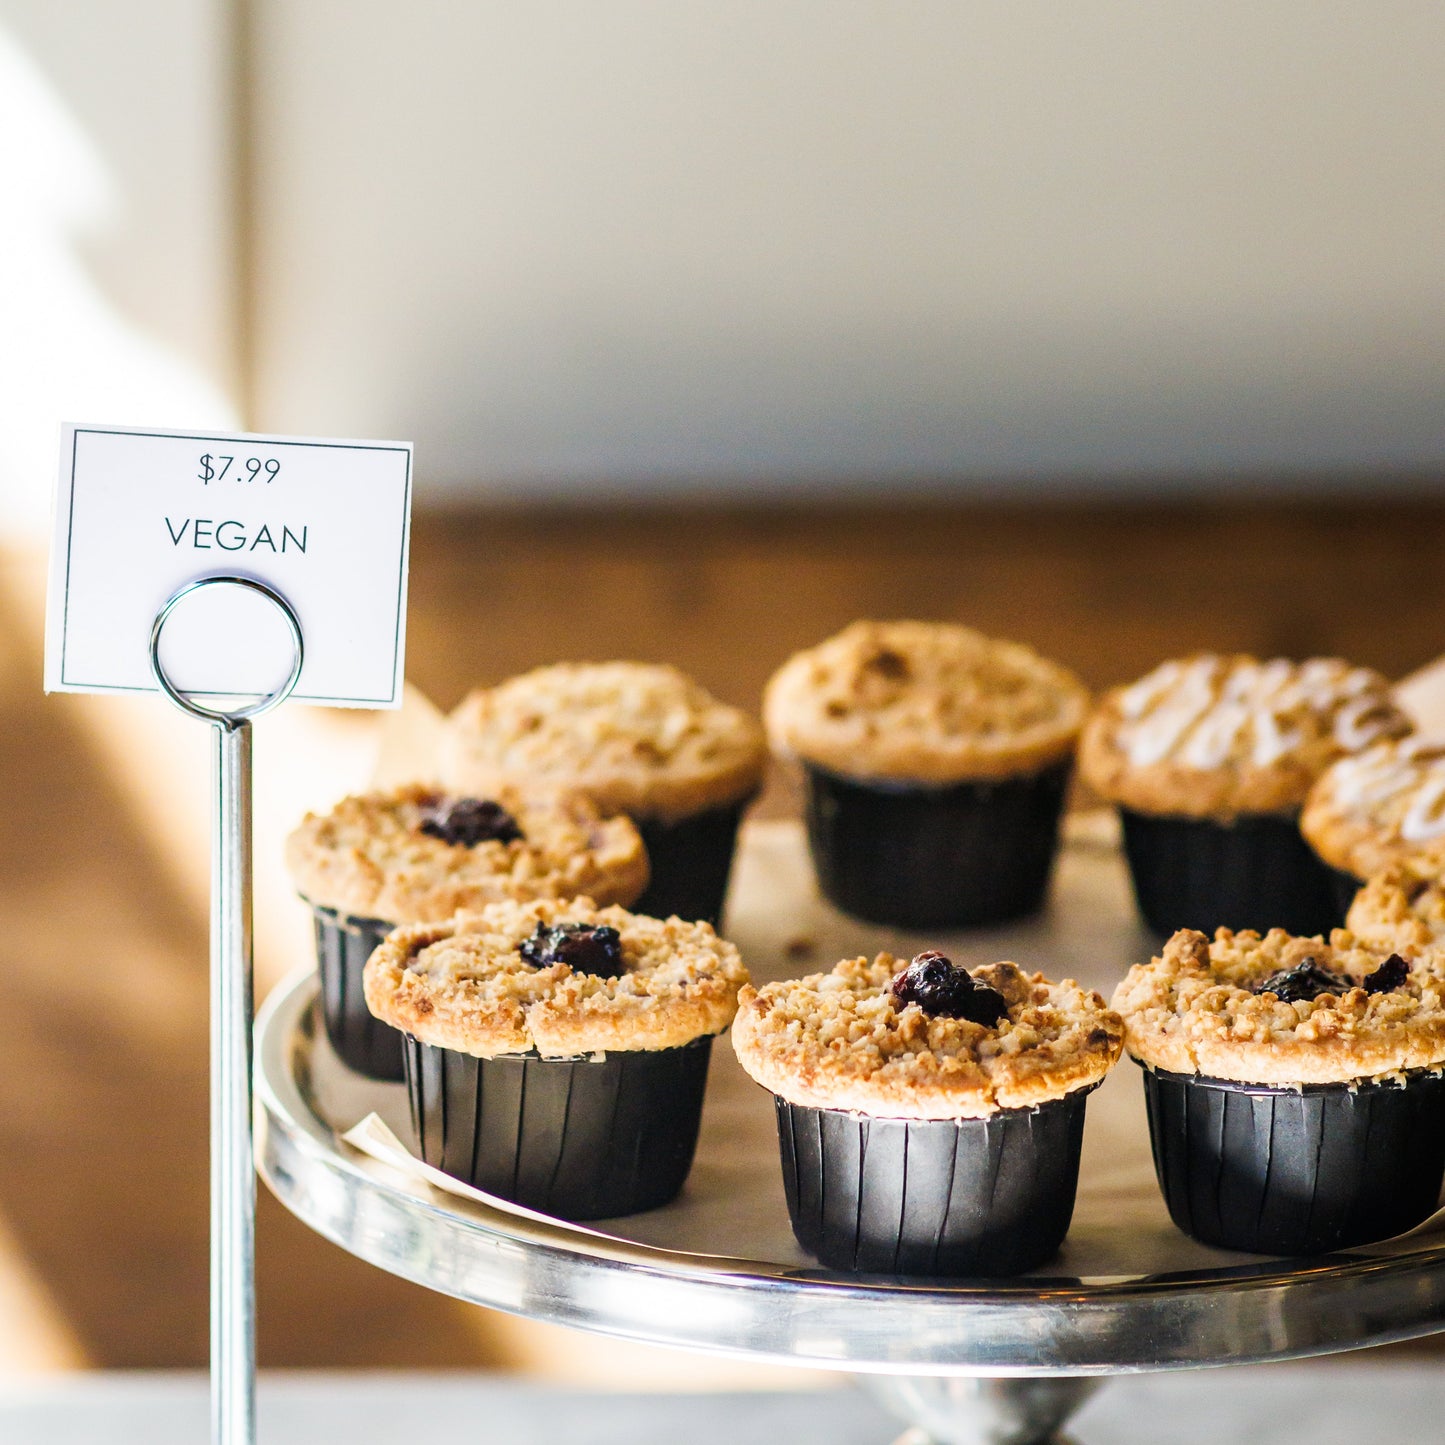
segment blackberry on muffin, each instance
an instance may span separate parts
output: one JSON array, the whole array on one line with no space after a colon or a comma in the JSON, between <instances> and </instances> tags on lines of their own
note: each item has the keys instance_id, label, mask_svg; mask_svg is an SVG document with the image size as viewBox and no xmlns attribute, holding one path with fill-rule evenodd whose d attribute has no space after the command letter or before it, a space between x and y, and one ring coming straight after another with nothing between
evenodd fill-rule
<instances>
[{"instance_id":1,"label":"blackberry on muffin","mask_svg":"<svg viewBox=\"0 0 1445 1445\"><path fill-rule=\"evenodd\" d=\"M361 971L373 948L397 924L443 920L458 911L502 899L565 898L585 893L605 903L631 903L647 885L648 861L640 835L626 818L604 819L587 797L550 790L503 788L485 798L450 796L431 786L417 784L382 792L348 796L325 814L309 814L287 839L286 858L292 880L314 914L324 1024L332 1046L350 1067L375 1078L398 1079L402 1077L402 1043L395 1031L378 1023L364 1006Z\"/></svg>"},{"instance_id":2,"label":"blackberry on muffin","mask_svg":"<svg viewBox=\"0 0 1445 1445\"><path fill-rule=\"evenodd\" d=\"M886 953L841 961L828 973L742 991L731 1038L744 1070L774 1095L785 1187L794 1231L801 1245L830 1267L857 1272L928 1275L1008 1275L1031 1269L1055 1255L1067 1231L1075 1196L1086 1099L1121 1053L1122 1023L1099 996L1070 981L1051 983L1006 961L967 971L934 950L906 962Z\"/></svg>"},{"instance_id":3,"label":"blackberry on muffin","mask_svg":"<svg viewBox=\"0 0 1445 1445\"><path fill-rule=\"evenodd\" d=\"M1336 760L1410 731L1412 723L1393 700L1388 682L1377 673L1329 658L1260 661L1250 656L1201 654L1163 664L1136 683L1107 693L1085 727L1080 747L1080 774L1095 791L1119 808L1136 900L1146 921L1162 936L1187 926L1210 932L1220 926L1313 933L1335 926L1343 915L1332 878L1300 836L1299 813L1312 784Z\"/></svg>"},{"instance_id":4,"label":"blackberry on muffin","mask_svg":"<svg viewBox=\"0 0 1445 1445\"><path fill-rule=\"evenodd\" d=\"M606 816L627 814L640 828L652 863L651 884L635 905L638 912L716 923L721 915L741 815L761 785L767 755L759 725L739 709L721 703L675 667L634 662L558 663L470 693L448 719L442 771L450 789L485 796L504 786L558 785L586 793Z\"/></svg>"},{"instance_id":5,"label":"blackberry on muffin","mask_svg":"<svg viewBox=\"0 0 1445 1445\"><path fill-rule=\"evenodd\" d=\"M681 1190L693 1158L712 1038L730 1025L747 972L735 948L705 923L646 917L584 899L499 902L439 924L417 924L394 931L365 964L365 1001L376 1016L405 1036L405 1070L418 1146L425 1161L486 1191L548 1213L576 1220L619 1216L662 1205Z\"/></svg>"},{"instance_id":6,"label":"blackberry on muffin","mask_svg":"<svg viewBox=\"0 0 1445 1445\"><path fill-rule=\"evenodd\" d=\"M1022 644L998 641L955 623L861 621L787 661L769 681L764 700L764 720L774 753L802 763L809 842L822 891L838 908L865 919L915 928L997 922L1034 912L1043 900L1057 847L1059 818L1089 695L1076 677Z\"/></svg>"}]
</instances>

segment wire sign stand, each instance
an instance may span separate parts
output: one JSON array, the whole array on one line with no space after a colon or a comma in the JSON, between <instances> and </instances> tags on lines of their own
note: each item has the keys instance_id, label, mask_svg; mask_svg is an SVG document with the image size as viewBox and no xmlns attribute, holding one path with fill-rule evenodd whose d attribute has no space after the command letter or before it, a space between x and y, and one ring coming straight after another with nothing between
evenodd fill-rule
<instances>
[{"instance_id":1,"label":"wire sign stand","mask_svg":"<svg viewBox=\"0 0 1445 1445\"><path fill-rule=\"evenodd\" d=\"M254 1263L256 1189L252 1129L253 934L252 929L252 719L284 702L298 683L304 660L304 637L295 611L282 594L256 579L234 575L213 575L191 581L176 591L155 615L148 650L152 675L165 696L185 714L212 725L214 738L210 942L210 1191L211 1207L210 1334L212 1439L215 1445L254 1445L256 1438L256 1380ZM252 702L228 711L209 708L175 686L161 663L160 646L166 623L179 603L200 590L217 585L236 586L261 595L279 612L290 633L293 660L282 684Z\"/></svg>"}]
</instances>

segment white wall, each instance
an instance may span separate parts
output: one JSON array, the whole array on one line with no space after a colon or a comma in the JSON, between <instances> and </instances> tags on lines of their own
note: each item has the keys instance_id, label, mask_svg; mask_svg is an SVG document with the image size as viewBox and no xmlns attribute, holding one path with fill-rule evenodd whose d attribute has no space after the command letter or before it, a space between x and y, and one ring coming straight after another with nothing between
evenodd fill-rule
<instances>
[{"instance_id":1,"label":"white wall","mask_svg":"<svg viewBox=\"0 0 1445 1445\"><path fill-rule=\"evenodd\" d=\"M235 412L241 294L254 324L253 424L265 430L415 438L423 495L642 485L1118 478L1445 470L1445 9L1428 3L1106 4L1098 0L534 0L0 0L0 528L17 514L43 523L58 417L220 425ZM235 168L247 155L230 113L237 17L251 26L252 216L243 218L256 266L238 271Z\"/></svg>"},{"instance_id":2,"label":"white wall","mask_svg":"<svg viewBox=\"0 0 1445 1445\"><path fill-rule=\"evenodd\" d=\"M1445 9L1431 3L972 3L968 0L559 0L521 5L507 0L256 0L259 422L268 429L414 436L420 475L436 488L575 487L615 479L805 481L809 479L1439 469L1445 460L1445 167Z\"/></svg>"},{"instance_id":3,"label":"white wall","mask_svg":"<svg viewBox=\"0 0 1445 1445\"><path fill-rule=\"evenodd\" d=\"M62 420L234 427L238 362L237 279L233 246L234 130L230 115L233 57L228 0L0 0L0 537L44 534L57 459L59 424Z\"/></svg>"}]
</instances>

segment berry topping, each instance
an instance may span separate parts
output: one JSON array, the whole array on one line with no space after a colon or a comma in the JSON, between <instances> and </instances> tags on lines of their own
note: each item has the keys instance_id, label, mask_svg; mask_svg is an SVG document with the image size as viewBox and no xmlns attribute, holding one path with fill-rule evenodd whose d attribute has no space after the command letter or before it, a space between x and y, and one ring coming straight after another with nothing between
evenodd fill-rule
<instances>
[{"instance_id":1,"label":"berry topping","mask_svg":"<svg viewBox=\"0 0 1445 1445\"><path fill-rule=\"evenodd\" d=\"M1374 994L1391 992L1400 988L1406 983L1409 973L1409 963L1398 954L1392 954L1382 965L1364 978L1361 985L1367 993Z\"/></svg>"},{"instance_id":2,"label":"berry topping","mask_svg":"<svg viewBox=\"0 0 1445 1445\"><path fill-rule=\"evenodd\" d=\"M519 952L524 960L538 968L563 963L574 971L605 977L617 977L625 971L619 931L611 926L570 922L548 925L539 923L532 936L522 943Z\"/></svg>"},{"instance_id":3,"label":"berry topping","mask_svg":"<svg viewBox=\"0 0 1445 1445\"><path fill-rule=\"evenodd\" d=\"M1312 1001L1324 994L1342 995L1355 985L1351 980L1322 967L1310 956L1292 968L1275 973L1254 986L1252 991L1256 994L1273 993L1283 1002L1293 1003Z\"/></svg>"},{"instance_id":4,"label":"berry topping","mask_svg":"<svg viewBox=\"0 0 1445 1445\"><path fill-rule=\"evenodd\" d=\"M900 1008L913 1003L929 1016L962 1018L981 1025L993 1026L1007 1017L1007 1003L999 992L976 981L966 969L957 967L944 955L935 951L925 951L914 957L910 964L893 979L891 989L894 1000Z\"/></svg>"},{"instance_id":5,"label":"berry topping","mask_svg":"<svg viewBox=\"0 0 1445 1445\"><path fill-rule=\"evenodd\" d=\"M496 802L471 798L441 799L423 812L419 831L451 844L471 847L485 841L507 843L523 840L523 834L516 821L508 811Z\"/></svg>"}]
</instances>

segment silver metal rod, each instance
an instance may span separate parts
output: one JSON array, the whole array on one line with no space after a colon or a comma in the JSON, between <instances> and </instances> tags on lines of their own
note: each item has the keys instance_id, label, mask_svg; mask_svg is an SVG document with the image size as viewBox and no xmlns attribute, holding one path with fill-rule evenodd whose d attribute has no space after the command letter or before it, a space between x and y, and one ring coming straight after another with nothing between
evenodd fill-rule
<instances>
[{"instance_id":1,"label":"silver metal rod","mask_svg":"<svg viewBox=\"0 0 1445 1445\"><path fill-rule=\"evenodd\" d=\"M250 719L281 704L296 687L306 651L298 617L285 597L257 579L221 574L194 579L177 590L155 615L148 653L152 675L164 695L185 714L212 723L214 738L210 969L211 1268L210 1273L210 1335L213 1445L254 1445L256 1435L254 1254L256 1190L253 1149L252 753ZM166 673L160 656L163 631L172 612L194 593L216 586L240 588L265 597L279 612L292 640L292 660L285 679L269 692L229 712L212 709L177 687Z\"/></svg>"},{"instance_id":2,"label":"silver metal rod","mask_svg":"<svg viewBox=\"0 0 1445 1445\"><path fill-rule=\"evenodd\" d=\"M214 807L211 892L210 1002L211 1016L211 1257L210 1300L212 1439L215 1445L253 1445L256 1439L254 1254L256 1189L253 1163L252 1108L253 944L252 935L252 729L246 720L214 722Z\"/></svg>"}]
</instances>

